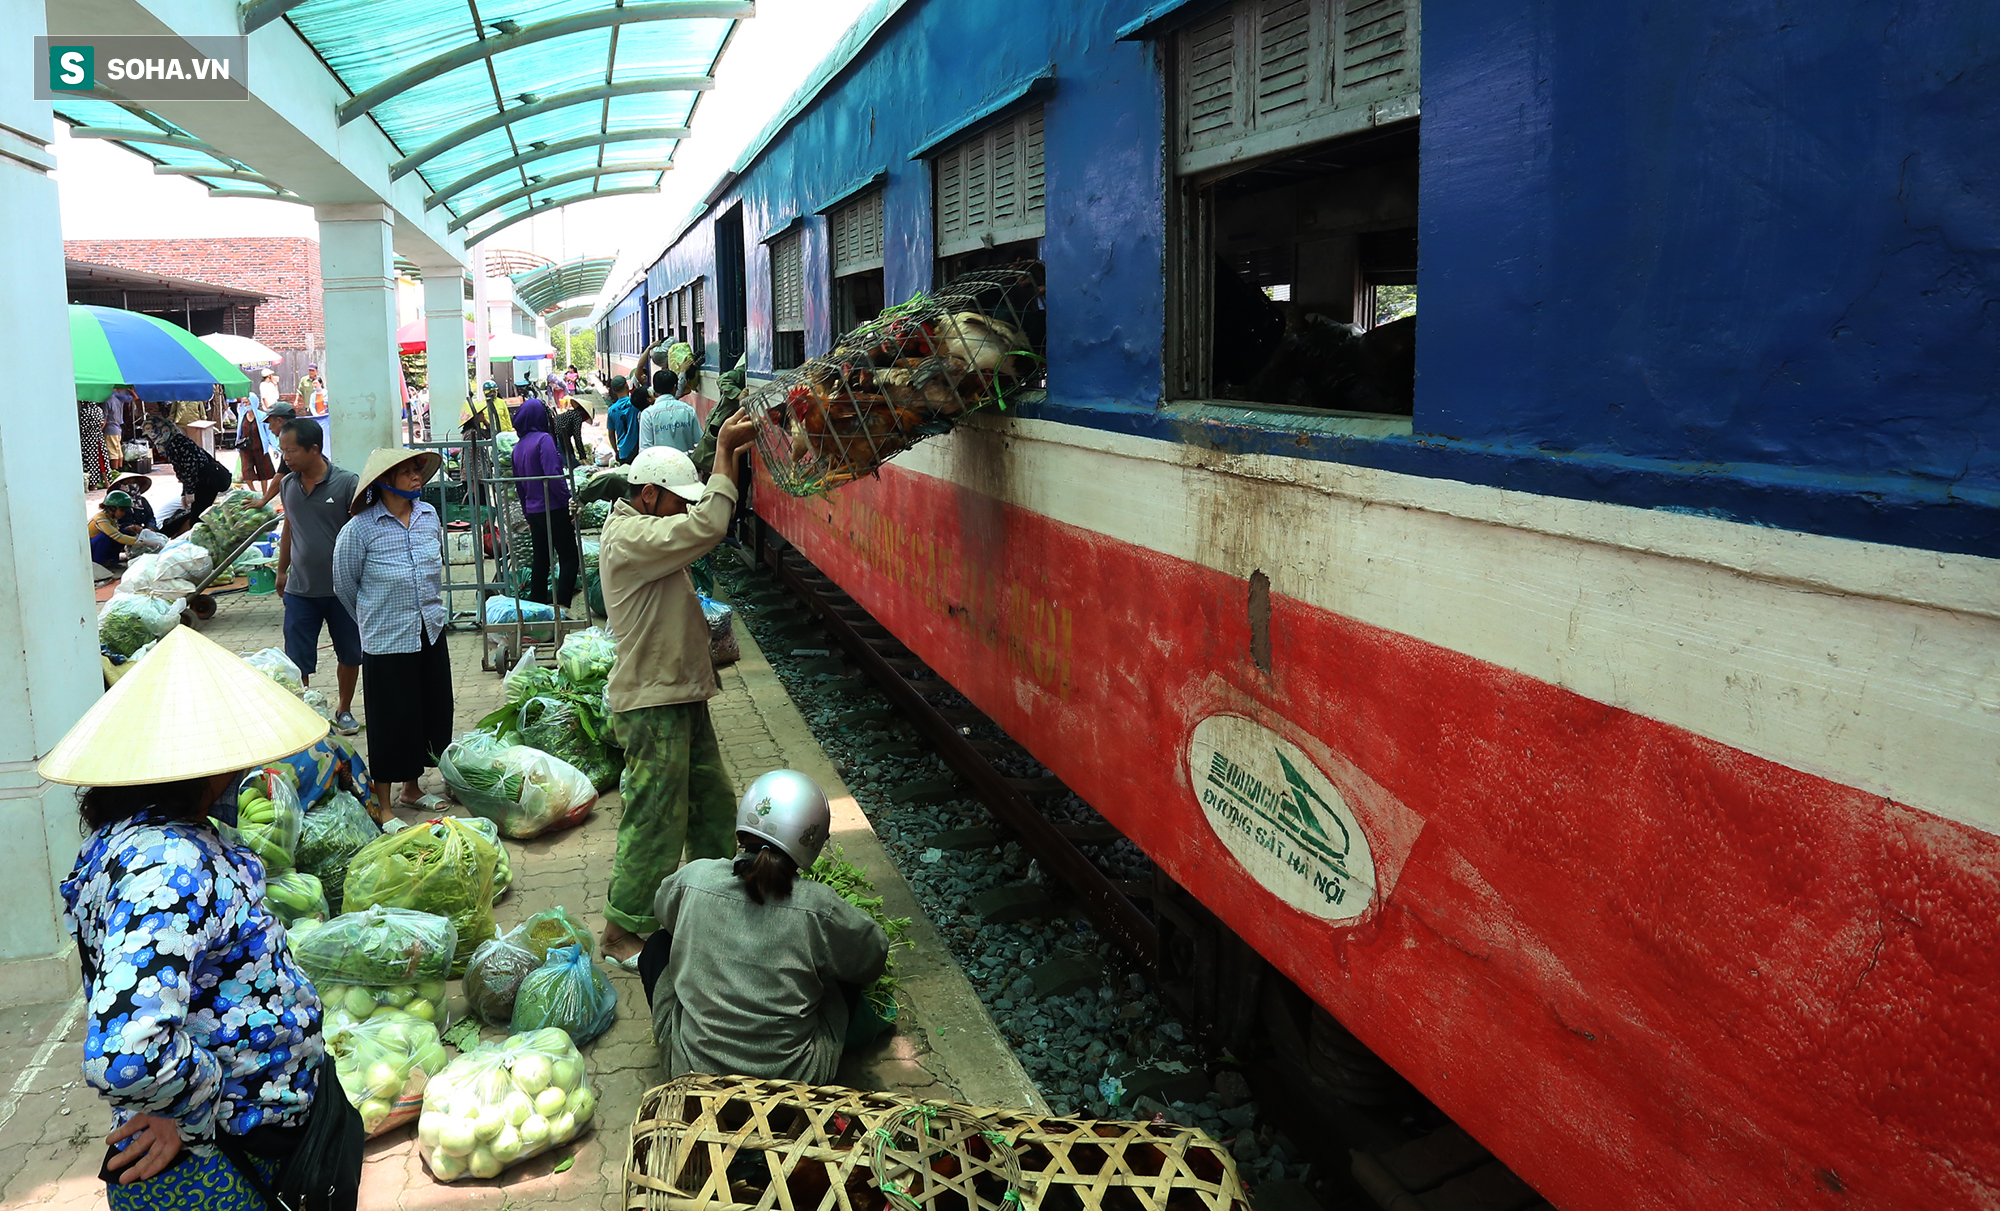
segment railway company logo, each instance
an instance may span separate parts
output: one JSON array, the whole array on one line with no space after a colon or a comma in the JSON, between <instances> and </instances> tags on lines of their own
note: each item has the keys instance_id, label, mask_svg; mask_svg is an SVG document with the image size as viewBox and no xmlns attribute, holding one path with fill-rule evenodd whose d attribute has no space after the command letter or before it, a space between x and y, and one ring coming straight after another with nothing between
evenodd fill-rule
<instances>
[{"instance_id":1,"label":"railway company logo","mask_svg":"<svg viewBox=\"0 0 2000 1211\"><path fill-rule=\"evenodd\" d=\"M1196 726L1188 757L1191 782L1213 829L1239 862L1264 886L1292 906L1332 921L1360 917L1373 899L1374 870L1367 837L1340 793L1302 751L1268 728L1238 715L1213 715Z\"/></svg>"}]
</instances>

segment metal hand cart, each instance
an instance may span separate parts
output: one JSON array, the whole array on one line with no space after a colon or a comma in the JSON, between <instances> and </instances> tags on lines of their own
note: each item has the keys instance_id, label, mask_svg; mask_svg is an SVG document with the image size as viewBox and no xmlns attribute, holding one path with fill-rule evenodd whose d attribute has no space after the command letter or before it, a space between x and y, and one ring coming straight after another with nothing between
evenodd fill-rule
<instances>
[{"instance_id":1,"label":"metal hand cart","mask_svg":"<svg viewBox=\"0 0 2000 1211\"><path fill-rule=\"evenodd\" d=\"M233 580L235 576L231 570L236 560L255 543L269 537L272 531L268 529L253 531L235 544L224 557L217 558L214 551L209 552L213 561L209 575L200 582L186 600L186 611L199 621L206 621L215 615L217 604L209 590L226 579ZM232 589L226 592L244 591Z\"/></svg>"}]
</instances>

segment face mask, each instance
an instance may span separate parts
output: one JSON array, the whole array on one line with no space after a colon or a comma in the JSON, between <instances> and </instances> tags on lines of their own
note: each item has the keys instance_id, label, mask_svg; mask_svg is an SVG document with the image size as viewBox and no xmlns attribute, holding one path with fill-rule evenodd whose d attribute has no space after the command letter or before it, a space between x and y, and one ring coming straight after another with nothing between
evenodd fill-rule
<instances>
[{"instance_id":1,"label":"face mask","mask_svg":"<svg viewBox=\"0 0 2000 1211\"><path fill-rule=\"evenodd\" d=\"M420 498L422 494L421 489L414 491L406 491L384 483L380 485L387 491L408 501L414 501Z\"/></svg>"}]
</instances>

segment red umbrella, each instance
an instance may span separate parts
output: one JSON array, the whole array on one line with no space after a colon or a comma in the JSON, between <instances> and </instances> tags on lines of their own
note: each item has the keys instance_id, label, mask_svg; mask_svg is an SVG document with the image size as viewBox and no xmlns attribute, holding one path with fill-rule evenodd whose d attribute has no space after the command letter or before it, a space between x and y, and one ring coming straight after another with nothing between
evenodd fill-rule
<instances>
[{"instance_id":1,"label":"red umbrella","mask_svg":"<svg viewBox=\"0 0 2000 1211\"><path fill-rule=\"evenodd\" d=\"M420 318L401 326L396 335L400 352L411 353L424 351L427 347L426 321ZM466 344L470 345L474 338L472 322L466 321L464 327Z\"/></svg>"}]
</instances>

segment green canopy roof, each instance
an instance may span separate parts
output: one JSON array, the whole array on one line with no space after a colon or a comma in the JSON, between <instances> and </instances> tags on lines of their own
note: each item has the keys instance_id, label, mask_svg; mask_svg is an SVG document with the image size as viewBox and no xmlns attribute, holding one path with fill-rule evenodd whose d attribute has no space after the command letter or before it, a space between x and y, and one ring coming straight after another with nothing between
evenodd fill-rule
<instances>
[{"instance_id":1,"label":"green canopy roof","mask_svg":"<svg viewBox=\"0 0 2000 1211\"><path fill-rule=\"evenodd\" d=\"M52 103L55 114L72 127L72 137L106 139L156 164L156 171L167 170L203 184L214 194L296 200L250 166L224 155L190 133L137 104L84 95L64 96Z\"/></svg>"},{"instance_id":2,"label":"green canopy roof","mask_svg":"<svg viewBox=\"0 0 2000 1211\"><path fill-rule=\"evenodd\" d=\"M594 298L601 288L615 262L615 258L579 258L528 273L514 275L511 279L516 297L534 313L544 315L573 300Z\"/></svg>"},{"instance_id":3,"label":"green canopy roof","mask_svg":"<svg viewBox=\"0 0 2000 1211\"><path fill-rule=\"evenodd\" d=\"M249 25L282 13L353 96L338 108L341 123L372 119L402 155L391 175L417 174L425 184L430 205L442 205L469 245L534 213L602 194L656 191L739 20L755 14L750 0L659 0L621 5L614 0L394 0L279 0L257 6Z\"/></svg>"}]
</instances>

